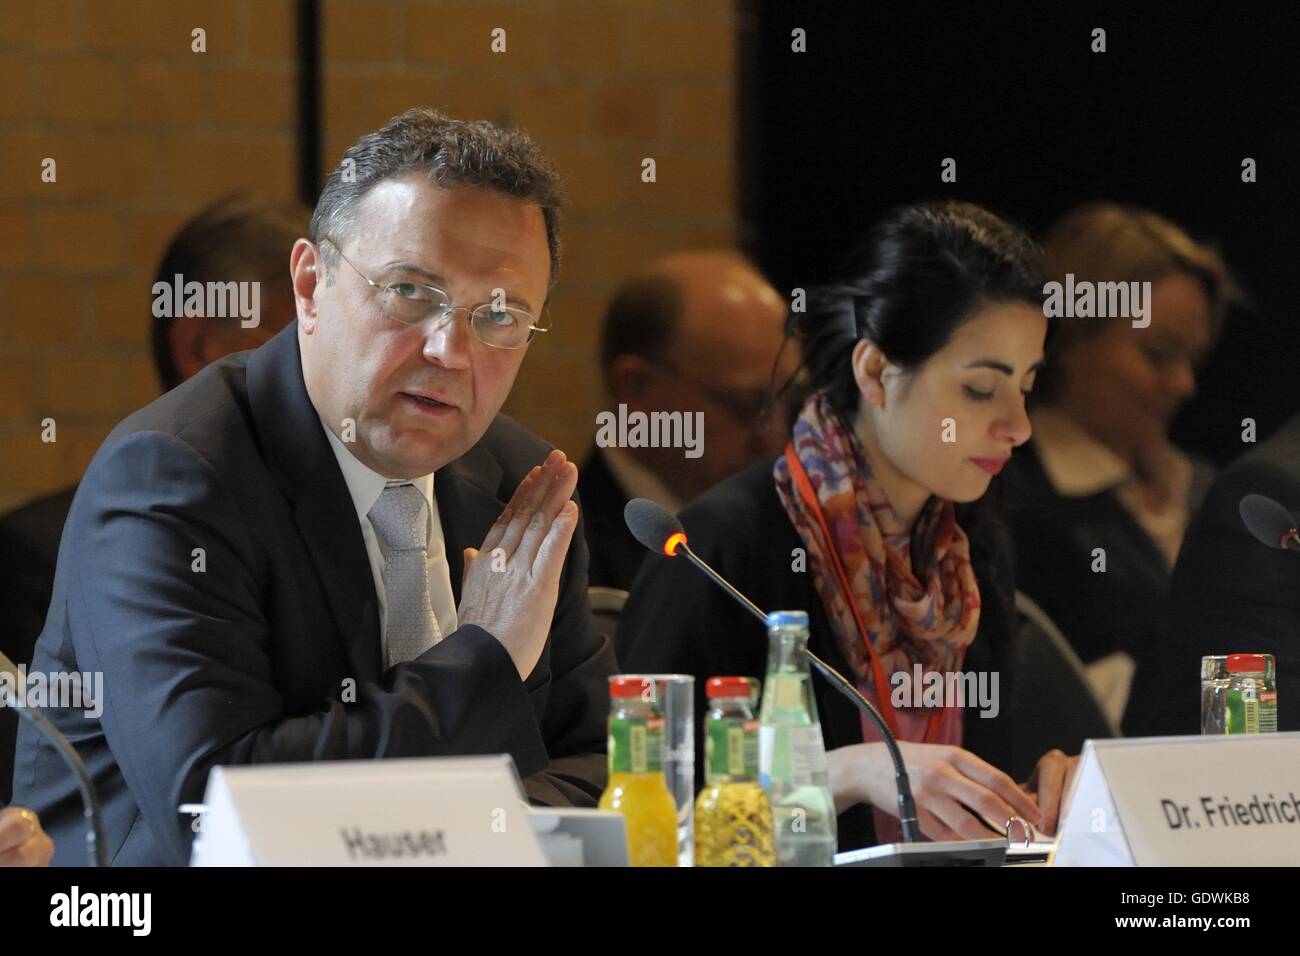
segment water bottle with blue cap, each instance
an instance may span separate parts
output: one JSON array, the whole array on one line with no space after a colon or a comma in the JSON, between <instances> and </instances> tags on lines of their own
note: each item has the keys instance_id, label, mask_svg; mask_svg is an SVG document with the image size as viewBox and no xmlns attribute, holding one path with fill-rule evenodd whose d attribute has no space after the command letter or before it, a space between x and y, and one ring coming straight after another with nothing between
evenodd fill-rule
<instances>
[{"instance_id":1,"label":"water bottle with blue cap","mask_svg":"<svg viewBox=\"0 0 1300 956\"><path fill-rule=\"evenodd\" d=\"M836 817L828 777L825 747L812 689L809 663L805 651L809 637L809 616L803 611L775 611L768 614L769 655L761 709L759 747L760 780L772 804L777 863L781 866L831 866L837 846Z\"/></svg>"}]
</instances>

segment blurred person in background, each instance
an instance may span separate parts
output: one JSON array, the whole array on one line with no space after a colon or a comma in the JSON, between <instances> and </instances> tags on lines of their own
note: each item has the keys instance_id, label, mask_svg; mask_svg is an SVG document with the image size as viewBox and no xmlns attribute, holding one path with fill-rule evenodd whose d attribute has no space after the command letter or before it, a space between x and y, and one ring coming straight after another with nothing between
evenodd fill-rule
<instances>
[{"instance_id":1,"label":"blurred person in background","mask_svg":"<svg viewBox=\"0 0 1300 956\"><path fill-rule=\"evenodd\" d=\"M1245 526L1240 509L1243 497L1253 494L1268 496L1293 515L1300 514L1300 418L1297 414L1269 438L1233 462L1215 480L1188 530L1171 581L1165 630L1139 657L1133 692L1124 720L1125 733L1139 736L1194 734L1199 730L1200 684L1198 673L1202 656L1241 653L1272 654L1275 658L1278 701L1277 731L1300 731L1300 609L1300 564L1295 555L1263 544Z\"/></svg>"},{"instance_id":2,"label":"blurred person in background","mask_svg":"<svg viewBox=\"0 0 1300 956\"><path fill-rule=\"evenodd\" d=\"M153 281L172 287L178 273L186 282L260 282L258 324L245 327L240 317L205 317L200 309L175 316L153 314L149 341L162 390L167 392L216 359L230 353L257 348L294 319L294 303L286 255L296 239L305 234L310 212L303 207L243 194L227 196L204 208L177 231L164 252ZM27 503L0 518L0 649L17 664L29 663L50 603L59 543L76 488L76 484ZM0 805L10 799L13 747L17 726L17 715L0 710ZM140 299L142 315L148 302L142 291Z\"/></svg>"},{"instance_id":3,"label":"blurred person in background","mask_svg":"<svg viewBox=\"0 0 1300 956\"><path fill-rule=\"evenodd\" d=\"M1167 437L1175 413L1195 392L1197 373L1219 336L1228 302L1237 294L1225 264L1215 251L1192 240L1179 226L1149 211L1101 202L1072 210L1050 231L1045 246L1047 280L1063 283L1142 282L1151 283L1144 327L1135 327L1131 317L1061 317L1034 399L1032 441L1014 459L1008 472L1008 512L1017 554L1016 584L1053 619L1081 658L1105 712L1117 724L1127 702L1136 659L1161 628L1171 572L1189 522L1212 477L1211 467L1184 454Z\"/></svg>"},{"instance_id":4,"label":"blurred person in background","mask_svg":"<svg viewBox=\"0 0 1300 956\"><path fill-rule=\"evenodd\" d=\"M171 285L177 273L187 282L260 282L260 313L257 324L245 328L239 317L207 317L189 312L175 318L153 316L150 335L153 358L163 391L169 391L212 362L228 354L260 347L295 318L291 279L284 260L286 251L306 231L311 211L299 205L240 194L219 199L186 223L170 242L157 269L155 281Z\"/></svg>"},{"instance_id":5,"label":"blurred person in background","mask_svg":"<svg viewBox=\"0 0 1300 956\"><path fill-rule=\"evenodd\" d=\"M589 584L628 590L645 552L625 528L622 509L630 498L646 497L675 512L700 493L757 460L774 456L785 442L784 426L769 397L774 376L788 376L796 357L781 350L786 303L750 262L731 250L677 252L655 260L616 289L603 320L600 359L606 392L615 415L622 404L630 412L703 412L703 453L693 459L674 447L592 447L581 466L578 486L591 556Z\"/></svg>"}]
</instances>

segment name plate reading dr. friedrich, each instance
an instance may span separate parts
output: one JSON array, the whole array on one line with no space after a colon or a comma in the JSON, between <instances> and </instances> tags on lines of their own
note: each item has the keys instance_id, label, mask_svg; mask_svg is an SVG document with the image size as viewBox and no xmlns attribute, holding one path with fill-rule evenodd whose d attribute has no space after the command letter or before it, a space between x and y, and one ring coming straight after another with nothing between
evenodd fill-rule
<instances>
[{"instance_id":1,"label":"name plate reading dr. friedrich","mask_svg":"<svg viewBox=\"0 0 1300 956\"><path fill-rule=\"evenodd\" d=\"M1052 865L1185 866L1248 866L1295 865L1300 859L1300 732L1250 735L1136 738L1087 741L1068 800Z\"/></svg>"}]
</instances>

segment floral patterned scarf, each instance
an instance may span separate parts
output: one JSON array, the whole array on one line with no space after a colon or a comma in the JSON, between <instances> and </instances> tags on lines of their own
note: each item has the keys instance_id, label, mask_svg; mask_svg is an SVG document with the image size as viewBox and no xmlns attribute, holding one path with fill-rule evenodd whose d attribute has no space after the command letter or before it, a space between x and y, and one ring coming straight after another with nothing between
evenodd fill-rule
<instances>
[{"instance_id":1,"label":"floral patterned scarf","mask_svg":"<svg viewBox=\"0 0 1300 956\"><path fill-rule=\"evenodd\" d=\"M921 673L958 671L978 628L981 598L970 561L968 538L956 522L953 502L931 497L918 519L912 535L886 496L856 434L832 409L823 391L807 399L795 424L787 455L798 460L820 507L820 517L800 494L789 457L779 458L774 467L775 485L786 511L807 549L815 585L835 636L860 690L882 710L900 740L961 744L962 708L893 707L888 703L895 673L907 673L909 689L920 663ZM853 607L841 586L828 546L833 548L852 591ZM863 718L864 741L880 740L874 726ZM890 682L882 700L876 674ZM881 814L877 813L877 834L881 837Z\"/></svg>"}]
</instances>

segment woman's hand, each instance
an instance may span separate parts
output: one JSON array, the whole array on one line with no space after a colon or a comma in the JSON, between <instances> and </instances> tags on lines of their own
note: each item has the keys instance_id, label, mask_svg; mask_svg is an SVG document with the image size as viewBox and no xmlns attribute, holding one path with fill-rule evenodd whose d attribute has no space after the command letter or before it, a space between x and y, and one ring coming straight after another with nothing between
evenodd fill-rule
<instances>
[{"instance_id":1,"label":"woman's hand","mask_svg":"<svg viewBox=\"0 0 1300 956\"><path fill-rule=\"evenodd\" d=\"M968 751L947 745L900 742L899 746L909 776L922 835L934 840L987 839L993 834L967 807L971 808L999 828L1012 816L1019 816L1037 827L1041 821L1040 812L1027 792L1015 784L1009 776ZM867 802L896 817L898 812L894 769L884 742L841 747L828 753L828 770L837 813L858 802Z\"/></svg>"},{"instance_id":2,"label":"woman's hand","mask_svg":"<svg viewBox=\"0 0 1300 956\"><path fill-rule=\"evenodd\" d=\"M1037 827L1043 835L1054 836L1058 824L1062 801L1078 764L1079 756L1067 756L1057 748L1043 755L1038 762L1033 773L1023 789L1031 795L1036 797L1042 823Z\"/></svg>"},{"instance_id":3,"label":"woman's hand","mask_svg":"<svg viewBox=\"0 0 1300 956\"><path fill-rule=\"evenodd\" d=\"M54 851L53 843L41 828L35 813L25 808L11 806L0 810L0 867L33 867L48 866Z\"/></svg>"}]
</instances>

